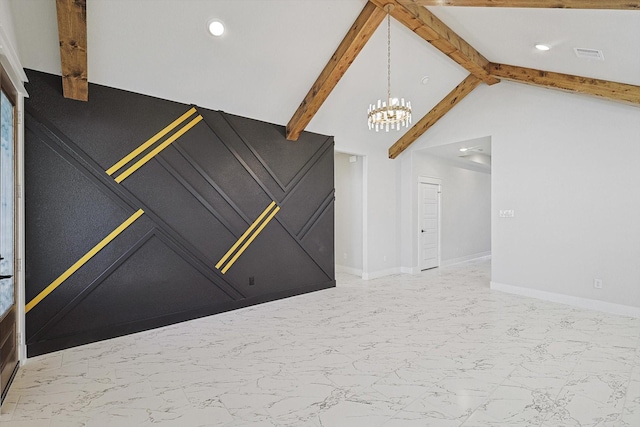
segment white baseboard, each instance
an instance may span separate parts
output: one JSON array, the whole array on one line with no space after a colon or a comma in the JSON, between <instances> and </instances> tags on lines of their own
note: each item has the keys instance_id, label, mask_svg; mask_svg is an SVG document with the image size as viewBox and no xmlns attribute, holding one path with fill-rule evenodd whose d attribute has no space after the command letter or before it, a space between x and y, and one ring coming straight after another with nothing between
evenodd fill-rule
<instances>
[{"instance_id":1,"label":"white baseboard","mask_svg":"<svg viewBox=\"0 0 640 427\"><path fill-rule=\"evenodd\" d=\"M640 318L640 307L636 307L602 301L567 295L554 293L540 290L522 287L499 283L491 281L490 286L491 289L508 293L520 295L583 308L595 310L618 315Z\"/></svg>"},{"instance_id":2,"label":"white baseboard","mask_svg":"<svg viewBox=\"0 0 640 427\"><path fill-rule=\"evenodd\" d=\"M336 264L335 267L335 272L338 273L345 273L354 275L358 276L362 276L362 269L355 268Z\"/></svg>"},{"instance_id":3,"label":"white baseboard","mask_svg":"<svg viewBox=\"0 0 640 427\"><path fill-rule=\"evenodd\" d=\"M442 260L440 266L448 266L465 262L475 260L479 260L483 258L487 258L491 256L491 251L487 251L485 252L477 253L462 257L451 259L446 260Z\"/></svg>"},{"instance_id":4,"label":"white baseboard","mask_svg":"<svg viewBox=\"0 0 640 427\"><path fill-rule=\"evenodd\" d=\"M365 280L369 280L401 273L401 269L398 267L390 269L375 271L374 272L366 273L366 272L362 274L362 278Z\"/></svg>"},{"instance_id":5,"label":"white baseboard","mask_svg":"<svg viewBox=\"0 0 640 427\"><path fill-rule=\"evenodd\" d=\"M452 266L450 265L458 264L470 261L480 260L491 257L491 251L489 251L458 258L441 261L439 267ZM400 272L404 274L419 274L422 270L418 267L401 267Z\"/></svg>"}]
</instances>

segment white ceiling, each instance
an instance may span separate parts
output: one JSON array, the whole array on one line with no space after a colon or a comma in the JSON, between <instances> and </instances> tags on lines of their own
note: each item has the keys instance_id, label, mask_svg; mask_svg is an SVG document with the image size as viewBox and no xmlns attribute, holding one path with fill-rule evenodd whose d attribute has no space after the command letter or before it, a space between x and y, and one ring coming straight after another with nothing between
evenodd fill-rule
<instances>
[{"instance_id":1,"label":"white ceiling","mask_svg":"<svg viewBox=\"0 0 640 427\"><path fill-rule=\"evenodd\" d=\"M538 9L509 8L431 7L431 11L492 62L500 63L614 81L640 86L640 11L612 10ZM581 59L575 55L573 48L588 48L603 50L605 61ZM543 52L534 49L534 43L543 43L551 47L551 51Z\"/></svg>"},{"instance_id":2,"label":"white ceiling","mask_svg":"<svg viewBox=\"0 0 640 427\"><path fill-rule=\"evenodd\" d=\"M89 0L87 4L89 81L280 124L286 124L365 4L366 0ZM640 11L604 11L434 7L430 9L491 61L599 78L640 85ZM366 106L386 94L386 27L383 22L306 130L335 135L337 147L356 140L386 149L396 141L400 133L370 133L366 123ZM467 75L466 71L400 24L392 21L392 94L412 100L415 121L420 119ZM13 17L18 39L18 50L24 67L59 74L60 68L54 0L12 0ZM603 64L577 59L571 50L575 47L603 49L606 60ZM228 30L222 38L215 38L206 33L206 23L213 18L222 19ZM532 49L535 42L550 43L554 48L545 54ZM421 84L423 76L429 76L429 84Z\"/></svg>"}]
</instances>

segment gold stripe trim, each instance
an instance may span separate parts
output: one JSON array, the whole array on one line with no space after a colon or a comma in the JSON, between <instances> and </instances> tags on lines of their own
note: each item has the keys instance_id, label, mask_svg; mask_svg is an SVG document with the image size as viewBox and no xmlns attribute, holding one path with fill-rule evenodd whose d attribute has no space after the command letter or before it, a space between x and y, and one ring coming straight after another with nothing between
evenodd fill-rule
<instances>
[{"instance_id":1,"label":"gold stripe trim","mask_svg":"<svg viewBox=\"0 0 640 427\"><path fill-rule=\"evenodd\" d=\"M196 108L192 108L159 132L115 164L105 172L110 176L132 160L145 150L152 145L185 120L196 112Z\"/></svg>"},{"instance_id":2,"label":"gold stripe trim","mask_svg":"<svg viewBox=\"0 0 640 427\"><path fill-rule=\"evenodd\" d=\"M220 269L220 268L237 248L260 222L276 204L273 200L271 203L260 215L250 226L244 233L228 251L220 260L215 266L216 269Z\"/></svg>"},{"instance_id":3,"label":"gold stripe trim","mask_svg":"<svg viewBox=\"0 0 640 427\"><path fill-rule=\"evenodd\" d=\"M141 209L140 209L132 215L95 246L61 275L49 285L25 306L25 312L26 314L80 268L95 255L140 217L145 212Z\"/></svg>"},{"instance_id":4,"label":"gold stripe trim","mask_svg":"<svg viewBox=\"0 0 640 427\"><path fill-rule=\"evenodd\" d=\"M225 267L221 271L224 275L228 270L242 254L252 242L260 233L273 218L277 213L280 209L279 205L267 218L262 224L254 233L234 256Z\"/></svg>"},{"instance_id":5,"label":"gold stripe trim","mask_svg":"<svg viewBox=\"0 0 640 427\"><path fill-rule=\"evenodd\" d=\"M199 115L187 124L165 141L150 152L121 174L114 180L118 183L121 183L125 179L136 171L159 153L184 134L204 118L200 115Z\"/></svg>"}]
</instances>

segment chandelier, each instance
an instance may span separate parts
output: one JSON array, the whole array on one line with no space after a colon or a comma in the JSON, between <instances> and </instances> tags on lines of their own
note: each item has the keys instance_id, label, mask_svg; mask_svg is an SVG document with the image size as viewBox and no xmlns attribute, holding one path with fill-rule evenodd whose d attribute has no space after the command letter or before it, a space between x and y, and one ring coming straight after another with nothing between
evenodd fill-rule
<instances>
[{"instance_id":1,"label":"chandelier","mask_svg":"<svg viewBox=\"0 0 640 427\"><path fill-rule=\"evenodd\" d=\"M390 128L399 130L401 126L408 127L412 120L411 109L411 103L403 98L401 100L391 97L391 43L390 20L390 15L393 5L389 4L384 7L387 14L387 100L383 102L380 98L376 103L370 105L368 109L368 128L377 130L384 129L388 132Z\"/></svg>"}]
</instances>

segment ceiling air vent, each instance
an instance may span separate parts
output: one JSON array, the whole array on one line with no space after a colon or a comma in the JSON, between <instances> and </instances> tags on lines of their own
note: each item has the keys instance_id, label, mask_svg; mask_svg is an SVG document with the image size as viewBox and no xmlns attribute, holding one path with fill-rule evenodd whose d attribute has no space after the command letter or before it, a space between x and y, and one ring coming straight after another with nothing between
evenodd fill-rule
<instances>
[{"instance_id":1,"label":"ceiling air vent","mask_svg":"<svg viewBox=\"0 0 640 427\"><path fill-rule=\"evenodd\" d=\"M602 51L600 50L584 48L574 48L575 53L578 58L587 59L593 60L604 61L604 56Z\"/></svg>"}]
</instances>

